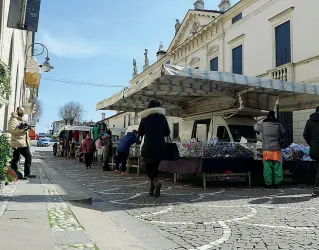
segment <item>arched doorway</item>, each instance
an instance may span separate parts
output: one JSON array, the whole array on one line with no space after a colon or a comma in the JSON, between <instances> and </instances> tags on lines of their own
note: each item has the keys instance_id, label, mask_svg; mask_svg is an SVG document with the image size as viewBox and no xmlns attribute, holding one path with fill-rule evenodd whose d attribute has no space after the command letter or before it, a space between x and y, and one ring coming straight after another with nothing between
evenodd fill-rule
<instances>
[{"instance_id":1,"label":"arched doorway","mask_svg":"<svg viewBox=\"0 0 319 250\"><path fill-rule=\"evenodd\" d=\"M8 104L5 105L5 110L4 119L3 130L6 131L8 130L8 121L9 113L10 101L11 99L9 95L7 95ZM9 60L8 64L11 70L11 75L12 77L13 67L13 60L14 42L14 32L11 37L10 52L9 56ZM11 77L11 85L12 87L12 82L13 80Z\"/></svg>"}]
</instances>

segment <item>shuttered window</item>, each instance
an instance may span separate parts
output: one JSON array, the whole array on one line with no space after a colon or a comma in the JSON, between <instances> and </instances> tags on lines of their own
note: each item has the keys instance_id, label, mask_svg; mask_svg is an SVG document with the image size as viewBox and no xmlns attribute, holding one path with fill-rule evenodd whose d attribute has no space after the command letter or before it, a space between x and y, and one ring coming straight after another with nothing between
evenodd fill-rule
<instances>
[{"instance_id":1,"label":"shuttered window","mask_svg":"<svg viewBox=\"0 0 319 250\"><path fill-rule=\"evenodd\" d=\"M218 57L213 58L215 59L210 60L210 71L218 71Z\"/></svg>"},{"instance_id":2,"label":"shuttered window","mask_svg":"<svg viewBox=\"0 0 319 250\"><path fill-rule=\"evenodd\" d=\"M288 22L282 24L279 26L275 28L275 32L276 56L276 67L280 66L284 64L292 62L291 61L291 42L290 21L286 21Z\"/></svg>"},{"instance_id":3,"label":"shuttered window","mask_svg":"<svg viewBox=\"0 0 319 250\"><path fill-rule=\"evenodd\" d=\"M242 49L242 45L240 45L232 50L232 69L233 73L238 74L243 74L243 64Z\"/></svg>"}]
</instances>

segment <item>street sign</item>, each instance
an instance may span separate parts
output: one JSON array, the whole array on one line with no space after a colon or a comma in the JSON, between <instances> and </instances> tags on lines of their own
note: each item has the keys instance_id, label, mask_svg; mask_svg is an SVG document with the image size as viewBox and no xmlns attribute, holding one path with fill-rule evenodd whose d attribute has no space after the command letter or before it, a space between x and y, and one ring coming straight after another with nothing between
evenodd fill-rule
<instances>
[{"instance_id":1,"label":"street sign","mask_svg":"<svg viewBox=\"0 0 319 250\"><path fill-rule=\"evenodd\" d=\"M10 2L10 6L8 20L7 27L16 29L20 29L29 31L33 32L37 32L38 28L39 16L40 10L41 0L11 0ZM26 3L26 7L24 12L24 3Z\"/></svg>"}]
</instances>

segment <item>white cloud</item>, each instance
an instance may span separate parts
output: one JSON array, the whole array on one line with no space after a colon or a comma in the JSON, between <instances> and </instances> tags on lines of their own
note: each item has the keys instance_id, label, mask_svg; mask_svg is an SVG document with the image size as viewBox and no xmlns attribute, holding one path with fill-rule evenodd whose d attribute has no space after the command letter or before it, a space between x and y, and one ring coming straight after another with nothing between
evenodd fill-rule
<instances>
[{"instance_id":1,"label":"white cloud","mask_svg":"<svg viewBox=\"0 0 319 250\"><path fill-rule=\"evenodd\" d=\"M98 43L76 35L59 33L61 34L54 34L54 35L49 32L42 31L39 35L40 35L39 40L48 47L50 55L51 53L59 57L75 58L76 59L87 58L94 57L103 53L103 47Z\"/></svg>"}]
</instances>

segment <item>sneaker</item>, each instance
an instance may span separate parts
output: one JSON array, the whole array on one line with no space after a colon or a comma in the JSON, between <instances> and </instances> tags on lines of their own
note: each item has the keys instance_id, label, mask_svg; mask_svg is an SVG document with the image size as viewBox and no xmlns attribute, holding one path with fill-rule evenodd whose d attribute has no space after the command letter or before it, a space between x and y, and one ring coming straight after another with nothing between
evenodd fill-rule
<instances>
[{"instance_id":1,"label":"sneaker","mask_svg":"<svg viewBox=\"0 0 319 250\"><path fill-rule=\"evenodd\" d=\"M154 195L156 199L157 198L160 196L160 191L162 184L160 182L156 182L155 187Z\"/></svg>"},{"instance_id":2,"label":"sneaker","mask_svg":"<svg viewBox=\"0 0 319 250\"><path fill-rule=\"evenodd\" d=\"M31 173L28 175L24 177L29 178L36 178L36 175L35 175Z\"/></svg>"},{"instance_id":3,"label":"sneaker","mask_svg":"<svg viewBox=\"0 0 319 250\"><path fill-rule=\"evenodd\" d=\"M120 173L122 172L116 169L117 170L113 170L115 171L113 172Z\"/></svg>"},{"instance_id":4,"label":"sneaker","mask_svg":"<svg viewBox=\"0 0 319 250\"><path fill-rule=\"evenodd\" d=\"M121 172L122 175L128 175L128 173L126 172Z\"/></svg>"}]
</instances>

